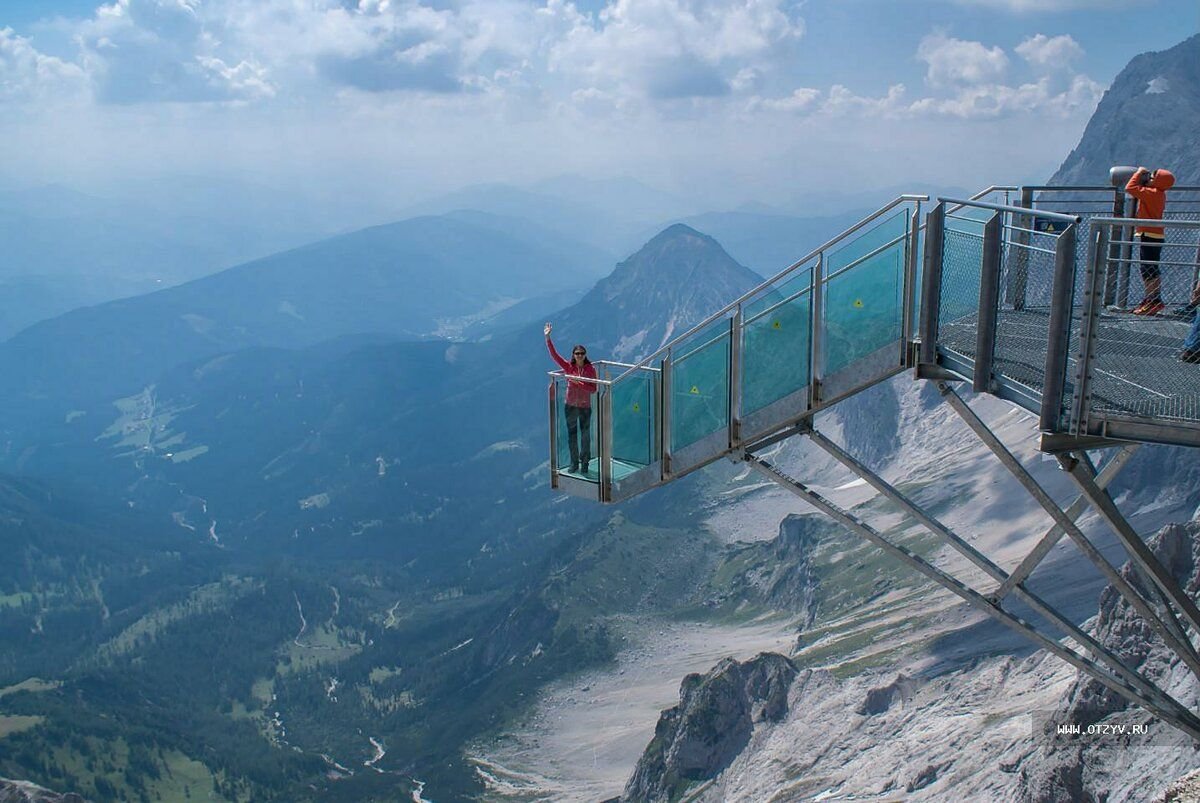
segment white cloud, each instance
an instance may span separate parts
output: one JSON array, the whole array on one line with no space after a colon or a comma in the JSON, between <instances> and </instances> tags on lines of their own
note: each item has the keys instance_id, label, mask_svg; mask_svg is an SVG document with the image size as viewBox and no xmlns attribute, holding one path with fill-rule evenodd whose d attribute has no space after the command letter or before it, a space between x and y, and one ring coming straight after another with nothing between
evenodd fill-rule
<instances>
[{"instance_id":1,"label":"white cloud","mask_svg":"<svg viewBox=\"0 0 1200 803\"><path fill-rule=\"evenodd\" d=\"M1015 50L1023 59L1036 69L1045 70L1064 70L1069 68L1073 62L1083 57L1085 51L1072 36L1061 35L1050 38L1042 34L1037 34L1019 43Z\"/></svg>"},{"instance_id":2,"label":"white cloud","mask_svg":"<svg viewBox=\"0 0 1200 803\"><path fill-rule=\"evenodd\" d=\"M917 58L927 64L927 80L933 87L939 87L968 84L979 84L1000 79L1008 67L1008 58L1001 47L994 46L989 48L980 42L954 39L939 31L925 36L918 46Z\"/></svg>"},{"instance_id":3,"label":"white cloud","mask_svg":"<svg viewBox=\"0 0 1200 803\"><path fill-rule=\"evenodd\" d=\"M96 99L101 103L128 104L147 102L178 102L250 100L274 94L266 69L251 57L239 57L224 40L226 34L237 34L229 30L222 15L202 18L202 7L197 0L122 0L100 7L93 18L82 25L77 37L82 50L82 63L92 83Z\"/></svg>"},{"instance_id":4,"label":"white cloud","mask_svg":"<svg viewBox=\"0 0 1200 803\"><path fill-rule=\"evenodd\" d=\"M83 85L83 71L76 65L41 53L34 48L30 40L16 35L12 28L0 28L0 102L25 101L40 99L50 99L65 94L72 95L77 94Z\"/></svg>"},{"instance_id":5,"label":"white cloud","mask_svg":"<svg viewBox=\"0 0 1200 803\"><path fill-rule=\"evenodd\" d=\"M764 98L756 96L749 101L748 108L753 111L761 109L769 111L797 113L813 110L817 107L823 93L819 89L811 88L798 88L790 95L779 98Z\"/></svg>"},{"instance_id":6,"label":"white cloud","mask_svg":"<svg viewBox=\"0 0 1200 803\"><path fill-rule=\"evenodd\" d=\"M1091 113L1103 93L1103 87L1085 76L1079 75L1072 78L1067 87L1061 91L1054 91L1052 82L1046 78L1014 87L1000 84L989 84L966 87L949 98L925 98L913 104L910 111L919 114L934 114L969 119L992 119L1013 115L1034 113L1062 118Z\"/></svg>"},{"instance_id":7,"label":"white cloud","mask_svg":"<svg viewBox=\"0 0 1200 803\"><path fill-rule=\"evenodd\" d=\"M1080 9L1092 11L1110 8L1134 7L1146 5L1153 0L953 0L957 4L972 7L983 7L1018 13L1044 13L1070 11Z\"/></svg>"},{"instance_id":8,"label":"white cloud","mask_svg":"<svg viewBox=\"0 0 1200 803\"><path fill-rule=\"evenodd\" d=\"M548 71L582 87L604 88L651 99L718 96L732 92L739 75L745 87L746 69L755 70L804 34L803 22L792 15L782 0L617 0L603 9L595 18L580 13L573 5L554 0L547 6L563 24L563 35L549 48Z\"/></svg>"}]
</instances>

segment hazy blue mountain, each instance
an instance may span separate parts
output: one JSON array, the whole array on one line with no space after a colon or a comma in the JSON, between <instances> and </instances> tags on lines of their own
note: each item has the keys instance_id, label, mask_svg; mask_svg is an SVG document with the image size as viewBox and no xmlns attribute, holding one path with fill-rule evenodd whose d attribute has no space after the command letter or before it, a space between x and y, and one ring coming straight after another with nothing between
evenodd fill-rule
<instances>
[{"instance_id":1,"label":"hazy blue mountain","mask_svg":"<svg viewBox=\"0 0 1200 803\"><path fill-rule=\"evenodd\" d=\"M425 337L446 323L531 297L584 284L595 267L595 253L583 248L573 250L559 239L547 247L454 217L427 217L371 228L279 254L156 293L77 310L25 330L0 347L0 366L8 380L0 396L9 410L35 409L57 419L89 399L111 399L137 390L171 365L253 346L301 347L345 334L376 332L403 338Z\"/></svg>"},{"instance_id":2,"label":"hazy blue mountain","mask_svg":"<svg viewBox=\"0 0 1200 803\"><path fill-rule=\"evenodd\" d=\"M1088 124L1079 143L1050 180L1051 184L1082 185L1107 185L1109 169L1115 165L1139 165L1168 168L1175 174L1180 185L1200 186L1200 161L1195 157L1200 145L1200 33L1167 50L1138 55L1121 71L1105 94Z\"/></svg>"},{"instance_id":3,"label":"hazy blue mountain","mask_svg":"<svg viewBox=\"0 0 1200 803\"><path fill-rule=\"evenodd\" d=\"M634 566L649 585L668 581L675 600L707 559L695 532L671 535L691 556L664 574L655 569L653 542L611 549L600 563L573 557L610 511L549 493L544 474L547 358L539 322L479 343L399 342L349 336L302 348L246 348L167 368L153 376L146 391L121 401L101 400L8 448L8 459L87 497L106 499L192 550L190 586L165 573L95 587L90 572L71 568L59 584L72 589L77 619L54 620L51 632L67 634L74 671L42 675L63 685L4 699L0 714L46 718L43 726L11 736L0 773L115 798L84 766L118 739L150 751L124 781L133 793L185 756L224 774L205 782L227 798L271 791L288 799L358 800L409 798L411 772L430 783L434 799L467 800L477 781L459 752L465 743L520 711L541 683L611 656L611 638L597 616L623 607L619 596L598 607L589 602ZM682 225L659 234L571 308L542 315L587 340L600 357L627 332L688 327L757 280L708 237ZM33 594L49 612L59 605L34 576L0 586L0 594ZM40 608L26 605L8 619L0 605L0 623L25 632ZM359 769L375 751L368 736L388 746L382 774ZM73 745L50 765L38 758L56 744ZM23 678L26 666L0 675L0 687ZM143 608L115 605L146 594ZM657 510L677 488L655 498ZM357 770L346 778L334 764Z\"/></svg>"}]
</instances>

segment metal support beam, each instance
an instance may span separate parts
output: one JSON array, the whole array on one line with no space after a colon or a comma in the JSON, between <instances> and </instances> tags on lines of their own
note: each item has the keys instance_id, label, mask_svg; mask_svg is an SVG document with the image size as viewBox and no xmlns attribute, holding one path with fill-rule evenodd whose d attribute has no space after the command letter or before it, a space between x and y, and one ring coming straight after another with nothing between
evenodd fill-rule
<instances>
[{"instance_id":1,"label":"metal support beam","mask_svg":"<svg viewBox=\"0 0 1200 803\"><path fill-rule=\"evenodd\" d=\"M810 314L810 383L809 408L816 408L823 397L821 386L824 376L825 331L824 322L824 252L818 254L811 273L812 287L811 293L812 303Z\"/></svg>"},{"instance_id":2,"label":"metal support beam","mask_svg":"<svg viewBox=\"0 0 1200 803\"><path fill-rule=\"evenodd\" d=\"M730 320L729 381L728 385L729 395L729 449L738 449L741 444L741 418L743 354L742 331L743 309L739 304Z\"/></svg>"},{"instance_id":3,"label":"metal support beam","mask_svg":"<svg viewBox=\"0 0 1200 803\"><path fill-rule=\"evenodd\" d=\"M598 473L599 485L599 502L609 502L612 498L612 459L613 437L612 406L611 386L602 386L597 394L598 420L597 438L599 469Z\"/></svg>"},{"instance_id":4,"label":"metal support beam","mask_svg":"<svg viewBox=\"0 0 1200 803\"><path fill-rule=\"evenodd\" d=\"M1183 644L1135 589L1090 542L1078 527L978 417L953 389L940 381L937 386L943 397L1008 470L1066 533L1118 591L1176 654L1200 677L1200 662L1190 644Z\"/></svg>"},{"instance_id":5,"label":"metal support beam","mask_svg":"<svg viewBox=\"0 0 1200 803\"><path fill-rule=\"evenodd\" d=\"M996 581L1006 580L1004 571L988 558L870 469L816 430L806 432L812 442L870 485L936 536L945 541ZM1073 639L1103 661L1108 667L1125 681L1164 707L1177 713L1187 713L1187 708L1163 692L1124 664L1118 657L1039 597L1018 584L1014 592L1037 613L1057 627L1063 634ZM990 596L985 596L989 603L999 610L999 602Z\"/></svg>"},{"instance_id":6,"label":"metal support beam","mask_svg":"<svg viewBox=\"0 0 1200 803\"><path fill-rule=\"evenodd\" d=\"M1033 227L1033 217L1029 215L1020 215L1014 222L1017 228L1016 241L1021 247L1014 250L1014 258L1012 267L1008 275L1005 290L1005 303L1018 311L1024 309L1026 301L1028 275L1029 247L1031 238L1030 231ZM1026 209L1033 209L1033 190L1029 187L1021 187L1018 205Z\"/></svg>"},{"instance_id":7,"label":"metal support beam","mask_svg":"<svg viewBox=\"0 0 1200 803\"><path fill-rule=\"evenodd\" d=\"M661 425L660 430L660 475L663 482L669 481L673 474L671 450L672 408L673 404L672 393L672 351L668 349L660 364L661 403L660 410Z\"/></svg>"},{"instance_id":8,"label":"metal support beam","mask_svg":"<svg viewBox=\"0 0 1200 803\"><path fill-rule=\"evenodd\" d=\"M1041 406L1039 427L1042 431L1053 432L1060 431L1069 346L1074 284L1074 259L1076 224L1070 224L1056 239L1054 275L1048 331L1048 342L1044 373L1043 397Z\"/></svg>"},{"instance_id":9,"label":"metal support beam","mask_svg":"<svg viewBox=\"0 0 1200 803\"><path fill-rule=\"evenodd\" d=\"M1133 564L1147 575L1164 595L1175 604L1195 633L1200 633L1200 609L1174 579L1121 513L1106 490L1097 486L1080 462L1060 455L1058 460L1082 492L1105 520L1129 553Z\"/></svg>"},{"instance_id":10,"label":"metal support beam","mask_svg":"<svg viewBox=\"0 0 1200 803\"><path fill-rule=\"evenodd\" d=\"M1107 229L1102 227L1098 230L1094 226L1090 230L1091 238L1088 244L1087 267L1083 287L1079 337L1079 349L1076 359L1076 373L1074 379L1074 396L1071 406L1070 433L1077 436L1087 432L1088 415L1091 405L1092 366L1096 360L1100 311L1102 307L1100 281L1104 271L1103 262L1108 246Z\"/></svg>"},{"instance_id":11,"label":"metal support beam","mask_svg":"<svg viewBox=\"0 0 1200 803\"><path fill-rule=\"evenodd\" d=\"M921 341L919 363L925 365L934 365L937 361L937 344L944 242L945 203L939 202L926 217L924 262L922 281L922 299L919 325Z\"/></svg>"},{"instance_id":12,"label":"metal support beam","mask_svg":"<svg viewBox=\"0 0 1200 803\"><path fill-rule=\"evenodd\" d=\"M909 227L905 255L905 273L903 287L902 336L902 346L901 363L907 367L912 367L914 355L911 347L916 335L916 311L917 289L916 284L919 248L921 202L917 201L913 211L907 222Z\"/></svg>"},{"instance_id":13,"label":"metal support beam","mask_svg":"<svg viewBox=\"0 0 1200 803\"><path fill-rule=\"evenodd\" d=\"M551 488L556 490L559 486L558 479L557 450L559 437L558 418L557 389L556 382L551 378L548 391L550 450L550 480Z\"/></svg>"},{"instance_id":14,"label":"metal support beam","mask_svg":"<svg viewBox=\"0 0 1200 803\"><path fill-rule=\"evenodd\" d=\"M973 390L977 392L989 392L992 388L992 371L999 306L1001 254L1003 243L1003 212L996 212L985 224L984 229L976 338L975 362L973 380Z\"/></svg>"},{"instance_id":15,"label":"metal support beam","mask_svg":"<svg viewBox=\"0 0 1200 803\"><path fill-rule=\"evenodd\" d=\"M757 470L845 527L936 582L964 600L1098 681L1117 694L1142 707L1200 741L1200 719L1188 711L1173 711L1148 698L1097 663L1045 636L1019 617L993 606L981 595L902 546L893 544L872 528L800 482L786 475L761 458L747 457L750 464Z\"/></svg>"},{"instance_id":16,"label":"metal support beam","mask_svg":"<svg viewBox=\"0 0 1200 803\"><path fill-rule=\"evenodd\" d=\"M1044 535L1018 566L998 588L988 596L998 604L1019 584L1024 582L1066 532L1059 524L1054 524ZM1099 488L1106 488L1138 449L1139 445L1135 444L1123 448L1107 463L1094 480ZM1087 497L1081 493L1065 511L1066 516L1075 522L1087 506Z\"/></svg>"}]
</instances>

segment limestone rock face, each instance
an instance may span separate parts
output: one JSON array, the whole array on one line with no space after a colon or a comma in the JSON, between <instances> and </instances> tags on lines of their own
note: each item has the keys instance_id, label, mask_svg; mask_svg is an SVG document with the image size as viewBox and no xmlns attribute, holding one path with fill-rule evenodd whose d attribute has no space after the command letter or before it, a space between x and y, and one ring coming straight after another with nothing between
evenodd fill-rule
<instances>
[{"instance_id":1,"label":"limestone rock face","mask_svg":"<svg viewBox=\"0 0 1200 803\"><path fill-rule=\"evenodd\" d=\"M1064 745L1053 742L1040 747L1023 766L1020 775L1020 798L1031 803L1066 803L1070 801L1106 799L1113 775L1121 771L1119 765L1141 751L1130 749L1107 749L1103 743L1085 742ZM1194 679L1128 602L1110 585L1103 590L1093 632L1099 641L1131 667L1194 710L1197 697ZM1166 526L1146 542L1157 558L1188 594L1195 598L1200 587L1200 521ZM1068 693L1063 708L1073 721L1088 726L1114 716L1146 718L1124 699L1096 681L1080 675ZM1158 723L1151 726L1161 731L1155 744L1179 744L1177 766L1159 768L1167 778L1184 772L1200 763L1200 755L1183 735ZM1148 593L1142 578L1127 564L1121 568L1122 575L1144 595Z\"/></svg>"},{"instance_id":2,"label":"limestone rock face","mask_svg":"<svg viewBox=\"0 0 1200 803\"><path fill-rule=\"evenodd\" d=\"M62 794L54 792L29 782L4 779L0 777L0 803L89 803L82 797L73 793Z\"/></svg>"},{"instance_id":3,"label":"limestone rock face","mask_svg":"<svg viewBox=\"0 0 1200 803\"><path fill-rule=\"evenodd\" d=\"M655 735L625 789L622 801L649 802L674 800L690 787L716 777L741 753L748 743L757 723L781 721L788 711L788 691L797 674L797 667L786 656L770 653L763 653L744 664L727 658L705 675L691 674L683 681L679 705L664 712L656 728Z\"/></svg>"}]
</instances>

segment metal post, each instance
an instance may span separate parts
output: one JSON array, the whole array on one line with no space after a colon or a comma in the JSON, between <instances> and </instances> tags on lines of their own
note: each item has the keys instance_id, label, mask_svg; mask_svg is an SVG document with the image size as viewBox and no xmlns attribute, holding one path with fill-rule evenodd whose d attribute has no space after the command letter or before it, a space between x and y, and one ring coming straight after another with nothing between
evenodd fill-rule
<instances>
[{"instance_id":1,"label":"metal post","mask_svg":"<svg viewBox=\"0 0 1200 803\"><path fill-rule=\"evenodd\" d=\"M1029 231L1033 226L1034 218L1030 215L1022 215L1016 219L1016 225L1019 229L1016 233L1016 241L1021 247L1015 249L1015 258L1008 274L1004 299L1006 304L1016 310L1023 310L1026 302L1028 275L1028 248L1031 238ZM1033 209L1033 189L1021 186L1019 206L1026 209Z\"/></svg>"},{"instance_id":2,"label":"metal post","mask_svg":"<svg viewBox=\"0 0 1200 803\"><path fill-rule=\"evenodd\" d=\"M925 232L925 246L922 285L922 298L920 316L920 334L921 340L919 364L931 366L937 363L937 344L944 242L944 228L945 204L940 202L927 214Z\"/></svg>"},{"instance_id":3,"label":"metal post","mask_svg":"<svg viewBox=\"0 0 1200 803\"><path fill-rule=\"evenodd\" d=\"M996 337L999 302L999 282L1003 239L1002 212L997 212L985 223L984 230L976 340L975 362L972 388L976 392L990 392L992 384L992 369Z\"/></svg>"},{"instance_id":4,"label":"metal post","mask_svg":"<svg viewBox=\"0 0 1200 803\"><path fill-rule=\"evenodd\" d=\"M741 415L743 351L742 330L743 307L739 303L730 322L730 362L728 375L729 387L729 449L737 449L741 444Z\"/></svg>"},{"instance_id":5,"label":"metal post","mask_svg":"<svg viewBox=\"0 0 1200 803\"><path fill-rule=\"evenodd\" d=\"M601 386L597 395L599 419L598 424L599 494L599 502L610 502L612 498L612 407L611 386Z\"/></svg>"},{"instance_id":6,"label":"metal post","mask_svg":"<svg viewBox=\"0 0 1200 803\"><path fill-rule=\"evenodd\" d=\"M824 251L817 255L816 261L812 269L812 292L810 352L810 393L809 408L815 408L821 398L821 384L824 378L825 325L824 320Z\"/></svg>"},{"instance_id":7,"label":"metal post","mask_svg":"<svg viewBox=\"0 0 1200 803\"><path fill-rule=\"evenodd\" d=\"M1139 614L1195 673L1200 677L1200 661L1192 657L1193 649L1180 643L1151 607L1086 537L1078 527L978 417L953 389L944 382L938 382L937 387L942 396L1018 481L1068 535L1116 589L1135 609Z\"/></svg>"},{"instance_id":8,"label":"metal post","mask_svg":"<svg viewBox=\"0 0 1200 803\"><path fill-rule=\"evenodd\" d=\"M911 216L906 220L909 228L906 246L903 293L902 344L901 365L911 368L914 361L912 347L916 334L916 309L917 289L916 285L920 235L920 218L921 202L917 201Z\"/></svg>"},{"instance_id":9,"label":"metal post","mask_svg":"<svg viewBox=\"0 0 1200 803\"><path fill-rule=\"evenodd\" d=\"M1124 242L1119 247L1119 261L1116 307L1121 310L1127 310L1130 306L1129 294L1131 279L1132 240L1133 230L1132 226L1123 226L1117 238ZM1126 198L1122 192L1121 206L1122 212L1121 217L1135 217L1137 213L1135 202L1130 209L1130 203L1132 199Z\"/></svg>"},{"instance_id":10,"label":"metal post","mask_svg":"<svg viewBox=\"0 0 1200 803\"><path fill-rule=\"evenodd\" d=\"M1058 236L1055 247L1055 265L1049 324L1048 341L1039 427L1042 431L1057 432L1061 427L1062 407L1072 319L1074 284L1074 263L1076 224L1071 224Z\"/></svg>"},{"instance_id":11,"label":"metal post","mask_svg":"<svg viewBox=\"0 0 1200 803\"><path fill-rule=\"evenodd\" d=\"M1103 305L1107 307L1117 304L1120 268L1120 246L1112 243L1107 250L1107 261L1104 274L1104 284ZM1112 215L1119 218L1124 216L1124 194L1120 188L1114 188Z\"/></svg>"},{"instance_id":12,"label":"metal post","mask_svg":"<svg viewBox=\"0 0 1200 803\"><path fill-rule=\"evenodd\" d=\"M752 466L763 474L839 523L949 590L967 602L1069 663L1123 697L1153 713L1196 739L1200 741L1200 721L1187 709L1177 712L1168 710L1110 673L1104 667L1049 638L1018 617L993 606L981 595L902 546L893 544L872 528L798 481L786 475L761 458L748 458Z\"/></svg>"},{"instance_id":13,"label":"metal post","mask_svg":"<svg viewBox=\"0 0 1200 803\"><path fill-rule=\"evenodd\" d=\"M661 404L660 452L661 456L660 471L661 481L666 482L672 478L671 454L672 380L672 351L669 347L660 364Z\"/></svg>"},{"instance_id":14,"label":"metal post","mask_svg":"<svg viewBox=\"0 0 1200 803\"><path fill-rule=\"evenodd\" d=\"M549 405L550 460L550 479L551 489L559 488L558 477L557 450L559 435L558 421L557 386L556 381L552 378L549 385L548 395Z\"/></svg>"},{"instance_id":15,"label":"metal post","mask_svg":"<svg viewBox=\"0 0 1200 803\"><path fill-rule=\"evenodd\" d=\"M1098 340L1099 314L1102 304L1100 295L1103 258L1109 247L1105 227L1099 227L1093 222L1089 228L1088 266L1085 276L1080 321L1079 349L1076 359L1076 371L1074 379L1074 396L1071 407L1070 433L1077 436L1087 433L1087 423L1090 406L1090 392L1093 366L1097 356L1096 352Z\"/></svg>"}]
</instances>

